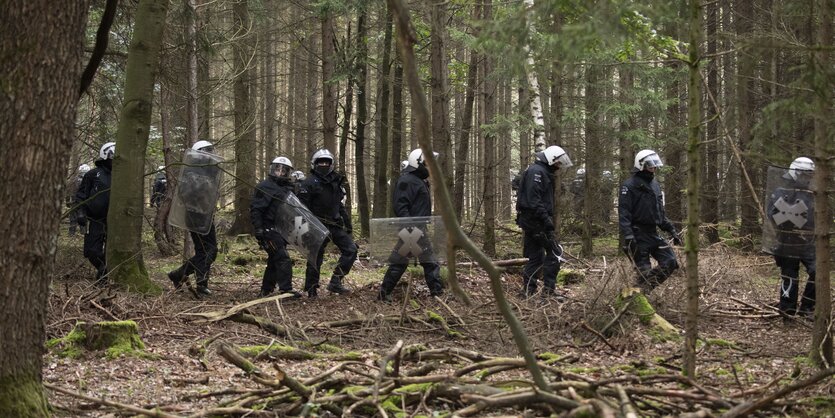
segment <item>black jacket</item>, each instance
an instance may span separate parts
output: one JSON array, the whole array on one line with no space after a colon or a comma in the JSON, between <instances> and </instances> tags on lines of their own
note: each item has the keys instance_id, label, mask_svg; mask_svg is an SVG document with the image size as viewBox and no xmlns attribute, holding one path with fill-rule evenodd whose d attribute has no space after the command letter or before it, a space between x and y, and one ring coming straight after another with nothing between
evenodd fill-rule
<instances>
[{"instance_id":1,"label":"black jacket","mask_svg":"<svg viewBox=\"0 0 835 418\"><path fill-rule=\"evenodd\" d=\"M312 169L309 176L299 185L299 199L311 212L321 220L325 226L344 226L347 230L351 230L351 220L342 201L346 194L343 184L345 177L335 171L323 176Z\"/></svg>"},{"instance_id":2,"label":"black jacket","mask_svg":"<svg viewBox=\"0 0 835 418\"><path fill-rule=\"evenodd\" d=\"M654 178L647 180L646 175L642 175L636 170L633 176L626 180L621 187L619 195L619 222L620 232L626 240L634 238L636 232L656 233L656 227L670 233L675 233L675 227L667 217L665 212L662 192L659 184Z\"/></svg>"},{"instance_id":3,"label":"black jacket","mask_svg":"<svg viewBox=\"0 0 835 418\"><path fill-rule=\"evenodd\" d=\"M111 166L103 160L95 161L96 167L86 173L82 179L74 198L74 203L82 205L78 207L88 218L99 220L106 220L108 212L111 183Z\"/></svg>"},{"instance_id":4,"label":"black jacket","mask_svg":"<svg viewBox=\"0 0 835 418\"><path fill-rule=\"evenodd\" d=\"M518 213L517 224L524 229L537 230L553 230L554 202L554 173L544 162L537 161L526 169L522 176L519 187L516 208Z\"/></svg>"},{"instance_id":5,"label":"black jacket","mask_svg":"<svg viewBox=\"0 0 835 418\"><path fill-rule=\"evenodd\" d=\"M432 208L430 188L427 182L420 178L411 171L406 171L401 174L398 179L393 194L393 206L394 212L397 217L416 217L431 216L432 212Z\"/></svg>"},{"instance_id":6,"label":"black jacket","mask_svg":"<svg viewBox=\"0 0 835 418\"><path fill-rule=\"evenodd\" d=\"M294 184L290 178L271 176L260 182L256 187L250 207L251 221L255 230L265 230L276 226L278 209L289 193L294 191Z\"/></svg>"}]
</instances>

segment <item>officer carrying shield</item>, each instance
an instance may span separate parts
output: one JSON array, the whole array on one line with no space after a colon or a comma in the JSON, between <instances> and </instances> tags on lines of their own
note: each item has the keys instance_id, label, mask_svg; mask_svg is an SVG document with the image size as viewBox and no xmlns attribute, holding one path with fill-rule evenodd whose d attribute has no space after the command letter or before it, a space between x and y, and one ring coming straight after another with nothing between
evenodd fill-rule
<instances>
[{"instance_id":1,"label":"officer carrying shield","mask_svg":"<svg viewBox=\"0 0 835 418\"><path fill-rule=\"evenodd\" d=\"M790 165L789 170L780 177L777 185L772 189L767 203L766 220L770 224L763 228L764 232L772 231L776 242L765 250L774 255L775 262L780 269L781 279L780 296L778 306L779 310L788 315L811 316L814 311L816 296L815 280L816 274L816 264L814 238L814 197L810 186L815 167L814 162L806 157L798 157ZM799 286L799 275L801 262L805 267L809 277L802 296L799 311L797 305ZM775 167L769 167L770 175Z\"/></svg>"},{"instance_id":2,"label":"officer carrying shield","mask_svg":"<svg viewBox=\"0 0 835 418\"><path fill-rule=\"evenodd\" d=\"M403 168L395 186L392 198L394 211L397 217L426 217L431 216L432 205L430 187L427 181L429 174L422 151L419 147L410 153L407 162L407 166ZM407 268L408 258L392 260L384 276L379 292L378 299L385 302L392 302L391 294ZM430 257L422 257L420 263L423 268L425 280L432 296L439 296L443 294L443 285L440 279L440 265Z\"/></svg>"},{"instance_id":3,"label":"officer carrying shield","mask_svg":"<svg viewBox=\"0 0 835 418\"><path fill-rule=\"evenodd\" d=\"M88 171L84 176L74 198L74 202L77 207L76 220L82 231L86 231L84 239L84 255L96 269L96 285L102 285L106 283L106 267L105 250L107 231L107 219L110 195L112 163L115 152L115 142L107 142L100 148L99 158L95 163L96 167Z\"/></svg>"},{"instance_id":4,"label":"officer carrying shield","mask_svg":"<svg viewBox=\"0 0 835 418\"><path fill-rule=\"evenodd\" d=\"M263 274L260 297L269 296L278 284L280 294L291 294L293 298L301 298L301 293L293 290L292 279L292 262L287 251L285 240L275 228L278 218L279 207L294 189L294 182L291 176L293 169L291 161L287 158L282 156L274 159L270 165L268 178L260 182L256 187L250 208L251 218L254 230L254 235L262 249L266 250L268 257L267 266Z\"/></svg>"},{"instance_id":5,"label":"officer carrying shield","mask_svg":"<svg viewBox=\"0 0 835 418\"><path fill-rule=\"evenodd\" d=\"M90 166L87 164L82 164L78 167L74 182L69 185L68 190L69 193L66 198L67 207L72 208L72 209L68 216L69 222L69 228L68 232L70 236L74 236L78 225L77 220L78 211L75 204L74 198L80 187L85 174L91 170Z\"/></svg>"},{"instance_id":6,"label":"officer carrying shield","mask_svg":"<svg viewBox=\"0 0 835 418\"><path fill-rule=\"evenodd\" d=\"M343 277L349 273L357 256L357 247L351 235L352 231L351 219L343 203L346 193L343 184L345 180L344 176L334 170L334 156L328 149L320 149L314 153L311 159L311 168L310 175L299 185L299 199L327 228L330 234L329 238L339 249L341 254L326 290L339 295L351 292L342 285ZM311 262L307 264L304 289L312 299L318 296L318 292L320 271L328 239L322 243L315 263Z\"/></svg>"},{"instance_id":7,"label":"officer carrying shield","mask_svg":"<svg viewBox=\"0 0 835 418\"><path fill-rule=\"evenodd\" d=\"M675 245L682 245L681 239L673 224L666 216L663 195L659 184L655 178L655 172L664 165L657 153L652 150L643 150L635 154L633 176L626 180L621 187L619 197L619 227L624 240L623 250L638 269L637 286L647 295L656 287L662 283L679 267L674 253L668 243L657 234L657 227L669 233ZM650 258L654 258L658 263L657 267L652 268Z\"/></svg>"},{"instance_id":8,"label":"officer carrying shield","mask_svg":"<svg viewBox=\"0 0 835 418\"><path fill-rule=\"evenodd\" d=\"M191 273L195 273L196 291L199 296L208 296L212 294L208 287L208 282L210 269L217 256L218 251L216 233L213 217L216 204L218 183L221 172L217 164L220 158L214 154L214 145L208 141L202 140L195 143L186 155L187 164L183 168L177 187L177 202L172 207L172 214L168 221L174 224L176 209L183 208L183 225L175 225L188 230L194 243L195 254L177 269L167 274L176 289L181 288Z\"/></svg>"},{"instance_id":9,"label":"officer carrying shield","mask_svg":"<svg viewBox=\"0 0 835 418\"><path fill-rule=\"evenodd\" d=\"M560 258L563 249L557 242L554 234L555 226L553 221L554 211L554 174L558 169L570 167L572 163L566 151L558 146L551 146L535 153L535 161L522 173L516 206L517 214L517 223L524 231L523 246L523 254L528 260L523 270L523 288L520 292L520 297L527 298L536 293L537 277L541 272L544 288L544 296L555 296L556 278L560 268Z\"/></svg>"}]
</instances>

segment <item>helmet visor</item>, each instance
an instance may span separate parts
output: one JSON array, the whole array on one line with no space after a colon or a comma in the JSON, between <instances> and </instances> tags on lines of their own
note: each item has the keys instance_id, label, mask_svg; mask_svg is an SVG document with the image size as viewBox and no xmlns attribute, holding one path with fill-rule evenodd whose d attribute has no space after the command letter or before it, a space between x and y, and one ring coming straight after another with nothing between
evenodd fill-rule
<instances>
[{"instance_id":1,"label":"helmet visor","mask_svg":"<svg viewBox=\"0 0 835 418\"><path fill-rule=\"evenodd\" d=\"M650 154L642 159L641 162L643 168L658 168L664 166L660 158L657 154Z\"/></svg>"},{"instance_id":2,"label":"helmet visor","mask_svg":"<svg viewBox=\"0 0 835 418\"><path fill-rule=\"evenodd\" d=\"M270 167L270 171L271 175L278 177L287 177L293 172L293 168L285 164L277 163L273 163Z\"/></svg>"},{"instance_id":3,"label":"helmet visor","mask_svg":"<svg viewBox=\"0 0 835 418\"><path fill-rule=\"evenodd\" d=\"M561 168L564 168L571 167L573 164L570 159L567 153L564 153L556 159L556 161L554 164Z\"/></svg>"}]
</instances>

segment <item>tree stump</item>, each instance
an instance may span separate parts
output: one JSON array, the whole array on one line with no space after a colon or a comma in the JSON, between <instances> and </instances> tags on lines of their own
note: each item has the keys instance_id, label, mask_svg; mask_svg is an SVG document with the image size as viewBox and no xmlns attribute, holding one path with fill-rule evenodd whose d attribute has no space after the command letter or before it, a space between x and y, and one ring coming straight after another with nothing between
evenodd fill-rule
<instances>
[{"instance_id":1,"label":"tree stump","mask_svg":"<svg viewBox=\"0 0 835 418\"><path fill-rule=\"evenodd\" d=\"M51 348L57 347L59 355L72 358L80 356L84 350L91 351L97 351L104 350L107 358L115 358L125 355L145 357L152 357L144 351L145 347L139 335L137 324L133 321L120 321L112 322L106 321L94 323L78 322L70 333L62 338L50 340L46 345Z\"/></svg>"},{"instance_id":2,"label":"tree stump","mask_svg":"<svg viewBox=\"0 0 835 418\"><path fill-rule=\"evenodd\" d=\"M661 341L676 340L680 338L680 334L679 330L665 319L656 313L646 296L638 288L624 288L615 300L615 308L619 312L625 309L627 313L634 315L639 319L640 323L647 327L649 332L653 338Z\"/></svg>"}]
</instances>

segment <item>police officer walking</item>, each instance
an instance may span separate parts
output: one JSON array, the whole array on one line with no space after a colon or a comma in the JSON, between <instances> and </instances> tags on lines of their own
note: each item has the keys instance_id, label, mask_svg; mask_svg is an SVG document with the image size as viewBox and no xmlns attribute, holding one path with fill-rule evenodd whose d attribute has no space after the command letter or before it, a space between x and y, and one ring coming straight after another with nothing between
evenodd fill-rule
<instances>
[{"instance_id":1,"label":"police officer walking","mask_svg":"<svg viewBox=\"0 0 835 418\"><path fill-rule=\"evenodd\" d=\"M342 285L343 277L349 273L357 256L357 247L351 236L352 230L351 219L342 201L346 194L343 184L345 180L344 176L334 171L334 157L328 149L320 149L313 154L311 161L312 168L310 174L300 185L298 197L327 228L330 234L329 239L324 241L318 253L316 263L308 262L306 270L304 289L312 299L317 297L318 292L320 271L323 260L325 249L329 240L333 242L339 249L341 254L327 287L328 291L338 294L345 294L351 292Z\"/></svg>"},{"instance_id":2,"label":"police officer walking","mask_svg":"<svg viewBox=\"0 0 835 418\"><path fill-rule=\"evenodd\" d=\"M432 209L430 186L426 180L429 176L422 150L418 148L412 151L409 155L406 167L402 169L393 192L393 207L396 217L430 217ZM378 299L385 302L392 302L391 294L407 268L408 259L403 258L402 260L392 260L384 276L379 292ZM425 280L432 296L439 296L443 294L443 285L440 279L440 265L430 257L422 259L420 264L423 268Z\"/></svg>"},{"instance_id":3,"label":"police officer walking","mask_svg":"<svg viewBox=\"0 0 835 418\"><path fill-rule=\"evenodd\" d=\"M769 230L774 231L775 245L771 248L766 248L767 252L773 254L776 264L780 269L781 282L778 309L788 315L811 316L814 312L816 293L815 281L816 275L816 258L814 236L815 223L814 216L814 196L811 190L811 182L815 167L814 162L806 157L798 157L790 165L789 170L780 178L779 185L770 193L766 216L771 228L764 228L764 233ZM799 276L801 262L805 267L808 275L808 279L802 296L799 311L797 307L799 288Z\"/></svg>"},{"instance_id":4,"label":"police officer walking","mask_svg":"<svg viewBox=\"0 0 835 418\"><path fill-rule=\"evenodd\" d=\"M681 239L672 222L666 217L663 196L659 183L654 179L657 169L663 166L661 159L654 150L642 150L635 155L633 175L622 184L619 195L619 227L624 240L623 250L638 269L637 286L647 295L656 287L662 283L679 267L675 255L667 241L658 235L657 228L669 233L675 245L682 245ZM657 261L657 266L652 269L650 256Z\"/></svg>"},{"instance_id":5,"label":"police officer walking","mask_svg":"<svg viewBox=\"0 0 835 418\"><path fill-rule=\"evenodd\" d=\"M294 191L294 181L291 175L293 168L291 161L287 158L282 156L274 159L270 165L268 178L260 182L256 187L250 208L251 218L254 229L254 234L261 248L267 252L268 257L267 266L263 274L260 296L267 296L274 292L277 284L281 294L290 294L295 298L301 298L301 293L293 290L292 281L292 262L286 248L286 242L275 228L277 222L279 206L283 204L288 194Z\"/></svg>"},{"instance_id":6,"label":"police officer walking","mask_svg":"<svg viewBox=\"0 0 835 418\"><path fill-rule=\"evenodd\" d=\"M109 205L111 182L112 161L115 154L115 142L107 142L100 148L99 158L95 163L96 167L88 171L84 176L74 198L74 202L77 207L76 221L82 231L86 231L84 239L84 255L96 269L96 285L105 285L107 269L106 265L105 250L107 231L107 217Z\"/></svg>"},{"instance_id":7,"label":"police officer walking","mask_svg":"<svg viewBox=\"0 0 835 418\"><path fill-rule=\"evenodd\" d=\"M191 226L210 224L208 232L204 233L195 232L196 227L190 228L189 232L194 244L195 254L177 269L167 274L176 289L181 288L190 274L195 273L196 287L197 296L208 296L212 294L208 287L208 282L210 269L217 256L218 250L215 226L212 217L214 212L208 213L187 210L185 222ZM190 173L195 178L214 178L217 172L216 161L203 153L200 158L193 161L191 166L184 166L184 177L188 177ZM192 184L181 181L178 185L178 193L184 202L200 200L206 192L202 184ZM192 150L210 154L214 154L214 145L208 141L202 140L197 142L192 146Z\"/></svg>"},{"instance_id":8,"label":"police officer walking","mask_svg":"<svg viewBox=\"0 0 835 418\"><path fill-rule=\"evenodd\" d=\"M78 225L77 220L78 210L75 203L75 195L78 191L80 187L85 174L91 170L90 166L87 164L81 164L77 170L77 174L71 188L71 192L67 195L66 200L67 206L72 209L68 215L69 223L69 228L68 232L70 236L74 236Z\"/></svg>"},{"instance_id":9,"label":"police officer walking","mask_svg":"<svg viewBox=\"0 0 835 418\"><path fill-rule=\"evenodd\" d=\"M523 270L523 288L520 293L521 297L526 298L534 294L537 288L537 278L541 273L543 282L545 296L555 296L556 278L560 268L560 258L562 249L557 242L554 234L555 228L553 220L554 212L554 173L561 168L566 168L572 165L570 158L564 149L558 146L551 146L535 153L535 162L523 172L519 186L516 208L517 212L517 223L524 231L523 254L528 260Z\"/></svg>"},{"instance_id":10,"label":"police officer walking","mask_svg":"<svg viewBox=\"0 0 835 418\"><path fill-rule=\"evenodd\" d=\"M159 207L165 196L167 188L167 180L165 171L165 166L158 166L158 172L153 183L151 193L151 207Z\"/></svg>"}]
</instances>

